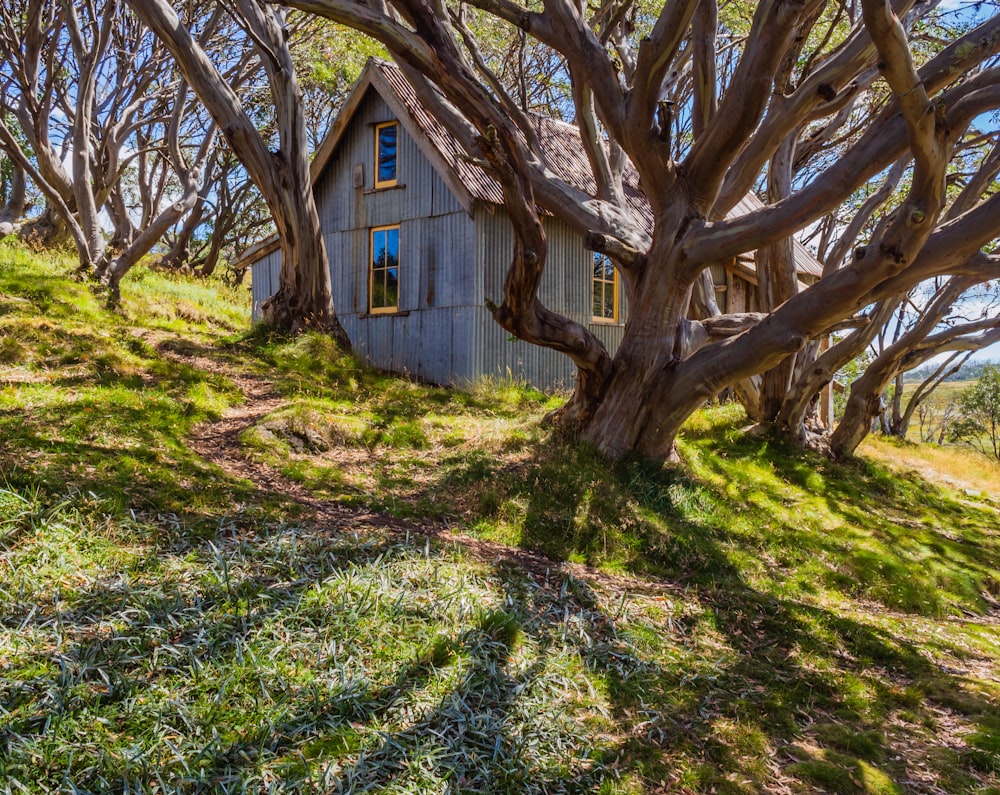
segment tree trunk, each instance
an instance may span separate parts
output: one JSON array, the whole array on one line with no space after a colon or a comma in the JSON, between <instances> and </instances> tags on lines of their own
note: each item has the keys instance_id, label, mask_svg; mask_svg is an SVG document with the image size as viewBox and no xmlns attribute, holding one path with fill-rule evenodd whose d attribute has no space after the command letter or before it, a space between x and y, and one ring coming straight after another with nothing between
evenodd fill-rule
<instances>
[{"instance_id":1,"label":"tree trunk","mask_svg":"<svg viewBox=\"0 0 1000 795\"><path fill-rule=\"evenodd\" d=\"M308 152L301 93L283 31L273 8L260 6L255 0L240 0L237 4L241 17L260 46L262 63L267 71L276 108L280 149L272 154L245 113L238 98L166 0L128 0L133 8L172 53L185 78L201 99L262 194L276 224L282 256L278 290L264 306L264 320L278 328L293 331L312 326L331 333L343 348L351 345L334 312L329 266L310 180Z\"/></svg>"},{"instance_id":2,"label":"tree trunk","mask_svg":"<svg viewBox=\"0 0 1000 795\"><path fill-rule=\"evenodd\" d=\"M100 263L104 254L106 245L98 214L98 209L94 194L91 164L94 158L91 140L96 94L96 70L108 33L107 24L102 24L100 29L96 30L90 43L84 40L76 10L72 4L68 4L67 27L80 70L79 79L76 85L76 101L72 129L72 146L71 161L74 193L79 224L84 234L91 262ZM104 8L105 23L114 12L115 2L109 2Z\"/></svg>"},{"instance_id":3,"label":"tree trunk","mask_svg":"<svg viewBox=\"0 0 1000 795\"><path fill-rule=\"evenodd\" d=\"M899 298L883 302L871 311L863 325L829 348L805 369L786 394L775 424L781 433L792 439L805 439L805 420L809 409L823 388L830 384L840 370L862 353L885 323L891 317L899 303Z\"/></svg>"},{"instance_id":4,"label":"tree trunk","mask_svg":"<svg viewBox=\"0 0 1000 795\"><path fill-rule=\"evenodd\" d=\"M862 375L852 385L843 416L831 436L830 443L831 452L837 457L852 455L871 428L873 422L882 410L883 396L890 382L902 370L909 369L937 353L936 343L928 339L928 335L947 313L955 299L971 285L972 279L954 277L941 288L920 319L914 326L878 355ZM960 336L960 331L943 332L939 339ZM917 347L922 343L926 344L924 350Z\"/></svg>"},{"instance_id":5,"label":"tree trunk","mask_svg":"<svg viewBox=\"0 0 1000 795\"><path fill-rule=\"evenodd\" d=\"M207 277L213 274L217 266L221 256L222 244L222 234L213 234L209 244L208 250L197 271L202 277ZM245 267L241 273L240 279L242 279L242 274L246 269Z\"/></svg>"},{"instance_id":6,"label":"tree trunk","mask_svg":"<svg viewBox=\"0 0 1000 795\"><path fill-rule=\"evenodd\" d=\"M882 401L885 384L894 376L894 371L887 373L888 366L881 368L869 367L861 377L851 385L843 416L830 438L830 451L837 459L852 455L871 430L874 420L878 417L882 407Z\"/></svg>"},{"instance_id":7,"label":"tree trunk","mask_svg":"<svg viewBox=\"0 0 1000 795\"><path fill-rule=\"evenodd\" d=\"M11 173L5 194L5 204L0 210L0 237L12 234L14 230L14 225L25 212L26 202L26 188L27 182L25 170L16 163L11 162Z\"/></svg>"},{"instance_id":8,"label":"tree trunk","mask_svg":"<svg viewBox=\"0 0 1000 795\"><path fill-rule=\"evenodd\" d=\"M798 293L798 283L795 265L795 253L792 238L786 237L758 251L758 274L763 312L771 312ZM763 422L774 423L790 388L795 365L795 356L789 356L763 375L761 393L761 417ZM782 143L772 158L769 173L768 199L773 205L791 195L795 137L790 135Z\"/></svg>"}]
</instances>

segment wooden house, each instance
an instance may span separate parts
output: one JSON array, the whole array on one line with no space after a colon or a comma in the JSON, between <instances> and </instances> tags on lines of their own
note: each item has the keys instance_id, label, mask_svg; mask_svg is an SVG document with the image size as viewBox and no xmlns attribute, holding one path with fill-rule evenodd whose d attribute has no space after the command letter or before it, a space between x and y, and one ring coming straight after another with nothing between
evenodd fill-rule
<instances>
[{"instance_id":1,"label":"wooden house","mask_svg":"<svg viewBox=\"0 0 1000 795\"><path fill-rule=\"evenodd\" d=\"M437 383L467 384L485 376L513 376L545 389L571 388L575 371L568 357L515 339L495 323L485 305L487 298L500 303L504 277L512 251L512 233L503 206L500 186L467 157L458 143L423 106L398 67L372 59L312 162L313 185L330 262L335 309L358 354L376 367ZM588 326L612 352L620 342L628 309L613 266L602 255L586 250L582 237L556 218L545 217L549 254L539 298L550 308ZM574 126L536 116L537 128L549 165L569 181L593 194L594 184ZM753 266L736 261L713 274L722 311L750 311L756 305ZM239 263L251 265L254 314L276 288L281 256L273 238L243 253ZM639 221L651 223L648 202L634 185L627 196ZM819 264L800 246L803 279L819 277ZM744 213L760 202L748 196Z\"/></svg>"}]
</instances>

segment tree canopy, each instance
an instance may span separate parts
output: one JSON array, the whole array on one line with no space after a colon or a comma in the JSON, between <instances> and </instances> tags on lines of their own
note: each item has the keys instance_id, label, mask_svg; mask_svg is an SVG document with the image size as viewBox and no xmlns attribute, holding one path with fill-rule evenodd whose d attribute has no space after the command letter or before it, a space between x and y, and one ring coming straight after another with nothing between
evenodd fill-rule
<instances>
[{"instance_id":1,"label":"tree canopy","mask_svg":"<svg viewBox=\"0 0 1000 795\"><path fill-rule=\"evenodd\" d=\"M549 0L538 7L497 0L471 2L478 16L553 53L570 88L573 117L590 160L596 191L590 196L555 177L534 137L516 90L500 78L468 24L469 6L404 0L374 6L350 0L294 0L293 6L356 28L383 42L449 127L504 185L507 208L518 238L503 297L495 303L494 318L521 339L563 351L580 371L572 398L556 419L615 457L633 450L656 456L669 455L679 426L697 405L726 387L765 375L753 413L796 434L818 385L808 378L816 350L808 344L844 322L872 327L889 305L929 278L956 277L980 283L998 273L992 250L1000 206L994 195L996 129L983 124L1000 104L995 58L1000 45L1000 18L949 15L930 3L868 1L858 4L777 0L752 6L691 0L654 6L612 1L590 10L564 0ZM588 329L547 309L536 297L547 251L539 206L568 222L615 261L631 308L623 343L612 355ZM754 251L766 305L759 316L712 320L713 298L702 287L706 267ZM821 229L824 276L806 289L799 289L793 268L791 237ZM638 219L624 188L631 178L641 185L651 219ZM766 207L734 217L739 199L756 187L767 196ZM857 443L853 434L836 441L848 453Z\"/></svg>"}]
</instances>

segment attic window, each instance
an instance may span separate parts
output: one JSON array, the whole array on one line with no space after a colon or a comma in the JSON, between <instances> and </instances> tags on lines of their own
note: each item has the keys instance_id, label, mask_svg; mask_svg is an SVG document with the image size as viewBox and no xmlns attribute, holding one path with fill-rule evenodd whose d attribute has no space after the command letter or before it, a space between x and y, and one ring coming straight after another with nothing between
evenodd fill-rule
<instances>
[{"instance_id":1,"label":"attic window","mask_svg":"<svg viewBox=\"0 0 1000 795\"><path fill-rule=\"evenodd\" d=\"M375 189L391 187L397 185L397 152L398 122L387 122L375 125L375 181L374 185Z\"/></svg>"},{"instance_id":2,"label":"attic window","mask_svg":"<svg viewBox=\"0 0 1000 795\"><path fill-rule=\"evenodd\" d=\"M618 319L618 275L610 258L602 253L592 251L593 261L592 304L592 320L601 323L616 323Z\"/></svg>"}]
</instances>

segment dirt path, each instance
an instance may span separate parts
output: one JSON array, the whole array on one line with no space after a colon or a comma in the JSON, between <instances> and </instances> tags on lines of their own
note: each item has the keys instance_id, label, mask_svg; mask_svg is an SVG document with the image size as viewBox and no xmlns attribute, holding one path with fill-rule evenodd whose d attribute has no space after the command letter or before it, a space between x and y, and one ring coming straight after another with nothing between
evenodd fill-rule
<instances>
[{"instance_id":1,"label":"dirt path","mask_svg":"<svg viewBox=\"0 0 1000 795\"><path fill-rule=\"evenodd\" d=\"M446 522L431 520L418 523L331 500L317 499L302 485L270 466L247 455L240 439L242 432L289 403L277 390L272 379L250 373L228 360L215 349L177 341L172 335L145 332L139 336L166 358L229 379L244 396L243 403L226 408L221 419L197 425L189 439L191 449L231 477L250 481L259 491L279 496L296 504L304 510L306 519L335 532L356 532L418 538L431 537L460 545L473 558L487 562L503 561L515 565L545 581L552 575L561 572L614 591L628 590L631 594L674 592L682 590L679 586L630 577L610 575L584 565L555 560L539 554L471 537L457 530Z\"/></svg>"},{"instance_id":2,"label":"dirt path","mask_svg":"<svg viewBox=\"0 0 1000 795\"><path fill-rule=\"evenodd\" d=\"M250 481L260 491L278 495L303 507L311 520L340 527L346 524L371 523L384 518L334 501L316 499L299 483L286 477L274 468L247 455L240 440L241 434L267 416L288 404L288 400L278 392L272 380L249 372L219 355L214 349L180 343L170 336L154 337L144 333L144 340L155 347L160 355L193 368L226 378L243 394L243 401L237 405L227 407L219 420L202 423L194 428L189 440L192 449L205 460L213 464L231 477Z\"/></svg>"}]
</instances>

